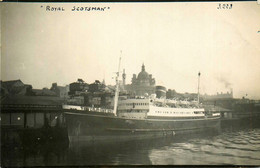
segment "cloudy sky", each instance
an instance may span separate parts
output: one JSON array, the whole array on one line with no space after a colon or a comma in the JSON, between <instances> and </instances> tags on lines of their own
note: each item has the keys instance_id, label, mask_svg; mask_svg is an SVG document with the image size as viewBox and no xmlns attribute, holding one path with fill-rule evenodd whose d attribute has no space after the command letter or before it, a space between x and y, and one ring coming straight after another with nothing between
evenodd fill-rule
<instances>
[{"instance_id":1,"label":"cloudy sky","mask_svg":"<svg viewBox=\"0 0 260 168\"><path fill-rule=\"evenodd\" d=\"M191 3L180 2L176 3L57 3L2 3L2 46L1 75L2 81L20 79L27 84L32 84L34 88L50 87L53 82L63 85L73 82L80 78L91 84L96 79L101 80L105 79L107 84L115 84L113 77L117 69L121 49L122 53L121 69L125 69L127 76L127 83L131 82L132 75L140 73L142 62L146 67L146 71L156 79L156 84L165 86L169 89L174 89L178 92L197 92L197 73L201 71L201 92L211 94L218 92L226 92L233 88L234 96L240 98L248 94L248 98L260 99L260 5L253 1L249 2L232 2L232 9L217 9L219 3L212 2L208 3L195 2ZM73 6L92 7L106 7L105 11L71 11ZM65 11L51 12L45 10L46 6L63 7Z\"/></svg>"}]
</instances>

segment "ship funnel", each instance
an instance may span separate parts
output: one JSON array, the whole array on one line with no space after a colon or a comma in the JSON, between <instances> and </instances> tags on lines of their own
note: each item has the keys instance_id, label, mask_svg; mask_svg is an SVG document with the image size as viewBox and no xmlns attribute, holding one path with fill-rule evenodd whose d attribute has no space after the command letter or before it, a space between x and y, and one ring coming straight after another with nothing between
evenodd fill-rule
<instances>
[{"instance_id":1,"label":"ship funnel","mask_svg":"<svg viewBox=\"0 0 260 168\"><path fill-rule=\"evenodd\" d=\"M156 96L157 98L161 98L166 97L166 87L162 86L156 86L156 92L155 90Z\"/></svg>"}]
</instances>

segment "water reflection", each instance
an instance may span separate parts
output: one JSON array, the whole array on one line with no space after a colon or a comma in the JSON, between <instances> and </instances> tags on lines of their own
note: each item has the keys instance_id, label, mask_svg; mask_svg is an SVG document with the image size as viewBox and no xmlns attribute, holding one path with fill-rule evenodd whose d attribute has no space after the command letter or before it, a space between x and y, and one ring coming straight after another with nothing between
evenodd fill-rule
<instances>
[{"instance_id":1,"label":"water reflection","mask_svg":"<svg viewBox=\"0 0 260 168\"><path fill-rule=\"evenodd\" d=\"M204 138L205 139L197 138L191 139L186 142L178 143L171 143L171 145L157 149L151 150L149 154L152 164L192 164L192 165L196 164L203 165L201 164L212 165L228 164L243 165L260 165L260 129L253 130L241 131L234 133L227 132L216 136Z\"/></svg>"},{"instance_id":2,"label":"water reflection","mask_svg":"<svg viewBox=\"0 0 260 168\"><path fill-rule=\"evenodd\" d=\"M2 149L2 153L1 158L3 166L69 166L96 165L158 165L183 165L187 164L191 165L212 164L216 165L225 164L260 165L260 129L252 129L250 130L245 130L218 133L214 132L206 132L203 134L198 134L182 136L177 136L173 138L164 138L148 140L134 141L115 143L90 143L70 145L61 143L57 144L49 144L42 146L25 147L15 148L14 150Z\"/></svg>"},{"instance_id":3,"label":"water reflection","mask_svg":"<svg viewBox=\"0 0 260 168\"><path fill-rule=\"evenodd\" d=\"M48 143L50 144L42 145L36 145L15 147L9 146L2 147L1 151L1 155L2 165L5 166L11 167L30 166L47 166L60 165L64 165L64 160L66 160L66 152L68 148L68 144L66 143L62 143L56 144Z\"/></svg>"}]
</instances>

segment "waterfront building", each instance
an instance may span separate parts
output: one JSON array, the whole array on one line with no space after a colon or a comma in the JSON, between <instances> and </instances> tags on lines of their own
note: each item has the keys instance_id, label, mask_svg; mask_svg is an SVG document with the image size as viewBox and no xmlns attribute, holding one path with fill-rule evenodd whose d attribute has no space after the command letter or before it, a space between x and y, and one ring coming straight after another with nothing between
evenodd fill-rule
<instances>
[{"instance_id":1,"label":"waterfront building","mask_svg":"<svg viewBox=\"0 0 260 168\"><path fill-rule=\"evenodd\" d=\"M72 96L77 96L81 94L82 93L86 92L89 88L89 84L85 83L82 79L78 79L77 81L70 84L69 85L69 95Z\"/></svg>"},{"instance_id":2,"label":"waterfront building","mask_svg":"<svg viewBox=\"0 0 260 168\"><path fill-rule=\"evenodd\" d=\"M112 89L105 85L105 81L102 82L102 83L98 80L90 84L85 83L82 79L78 79L78 81L70 84L70 90L69 95L70 97L71 98L66 100L68 104L75 105L83 105L92 107L92 106L96 107L103 106L111 106L111 97L113 97L113 89Z\"/></svg>"},{"instance_id":3,"label":"waterfront building","mask_svg":"<svg viewBox=\"0 0 260 168\"><path fill-rule=\"evenodd\" d=\"M9 94L10 95L26 95L31 94L32 89L32 85L25 84L19 79L17 80L5 81L1 81L1 96Z\"/></svg>"},{"instance_id":4,"label":"waterfront building","mask_svg":"<svg viewBox=\"0 0 260 168\"><path fill-rule=\"evenodd\" d=\"M218 94L218 91L216 95L208 95L206 94L202 96L205 100L220 99L233 99L233 91L232 88L230 92L222 93L223 92L219 93Z\"/></svg>"},{"instance_id":5,"label":"waterfront building","mask_svg":"<svg viewBox=\"0 0 260 168\"><path fill-rule=\"evenodd\" d=\"M125 85L125 80L126 76L124 71L123 76L123 88L129 92L134 94L138 96L143 96L146 94L150 95L155 93L155 80L152 76L152 74L150 74L145 70L145 66L143 63L141 71L136 77L136 74L133 74L132 81L132 83L127 85Z\"/></svg>"},{"instance_id":6,"label":"waterfront building","mask_svg":"<svg viewBox=\"0 0 260 168\"><path fill-rule=\"evenodd\" d=\"M53 83L51 88L49 89L54 92L55 92L58 97L63 98L68 98L69 88L69 86L68 85L64 86L58 86L57 83Z\"/></svg>"},{"instance_id":7,"label":"waterfront building","mask_svg":"<svg viewBox=\"0 0 260 168\"><path fill-rule=\"evenodd\" d=\"M47 88L42 88L44 89L32 89L33 95L36 96L53 96L57 97L57 94L53 91Z\"/></svg>"}]
</instances>

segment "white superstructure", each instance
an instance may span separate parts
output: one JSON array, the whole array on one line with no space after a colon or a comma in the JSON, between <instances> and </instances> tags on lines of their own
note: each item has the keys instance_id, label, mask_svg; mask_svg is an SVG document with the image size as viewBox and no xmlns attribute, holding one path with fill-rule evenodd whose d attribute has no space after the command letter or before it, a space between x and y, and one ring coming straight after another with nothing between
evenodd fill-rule
<instances>
[{"instance_id":1,"label":"white superstructure","mask_svg":"<svg viewBox=\"0 0 260 168\"><path fill-rule=\"evenodd\" d=\"M171 100L164 99L138 98L134 98L130 99L120 100L118 106L118 116L124 118L134 118L138 119L153 118L177 118L175 119L182 118L201 118L206 117L205 111L204 108L199 107L196 102L183 101ZM210 116L212 116L216 117L220 115L219 113L215 113Z\"/></svg>"}]
</instances>

